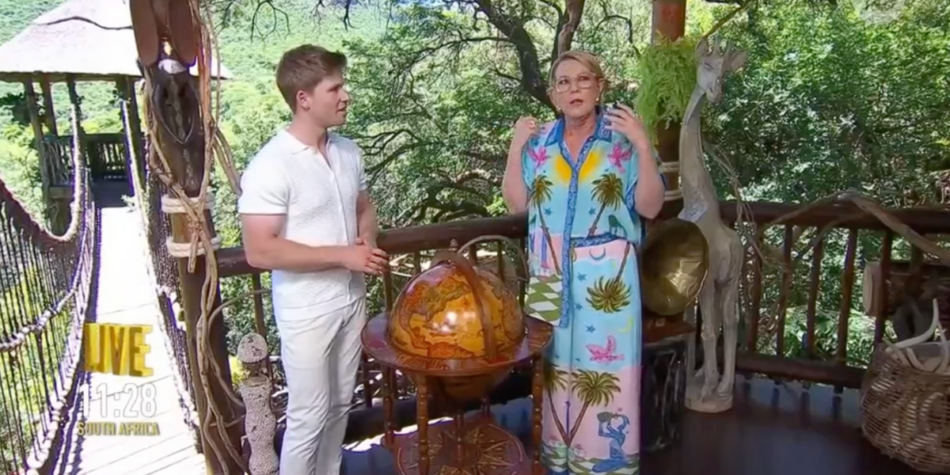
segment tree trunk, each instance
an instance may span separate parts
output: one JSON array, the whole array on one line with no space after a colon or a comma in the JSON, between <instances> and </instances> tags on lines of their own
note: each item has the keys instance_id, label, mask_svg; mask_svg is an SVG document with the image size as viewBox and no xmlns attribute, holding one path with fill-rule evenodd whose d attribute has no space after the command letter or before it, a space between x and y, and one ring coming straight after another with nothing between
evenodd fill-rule
<instances>
[{"instance_id":1,"label":"tree trunk","mask_svg":"<svg viewBox=\"0 0 950 475\"><path fill-rule=\"evenodd\" d=\"M603 203L600 208L596 216L590 229L589 228L588 238L593 237L594 233L595 233L603 212L604 212L608 204Z\"/></svg>"},{"instance_id":2,"label":"tree trunk","mask_svg":"<svg viewBox=\"0 0 950 475\"><path fill-rule=\"evenodd\" d=\"M552 260L554 264L556 273L559 275L561 274L561 270L557 258L557 254L553 245L553 241L550 234L543 217L543 211L539 202L536 206L538 211L538 215L544 236L548 245L551 250L552 254ZM562 244L563 246L563 239Z\"/></svg>"},{"instance_id":3,"label":"tree trunk","mask_svg":"<svg viewBox=\"0 0 950 475\"><path fill-rule=\"evenodd\" d=\"M633 245L627 241L626 245L624 255L621 266L616 277L619 281L621 279L627 262L629 257L629 253L632 246Z\"/></svg>"},{"instance_id":4,"label":"tree trunk","mask_svg":"<svg viewBox=\"0 0 950 475\"><path fill-rule=\"evenodd\" d=\"M567 445L570 446L572 443L575 436L586 413L586 412L590 405L590 401L585 401L582 406L574 425L571 430L571 432L567 441Z\"/></svg>"}]
</instances>

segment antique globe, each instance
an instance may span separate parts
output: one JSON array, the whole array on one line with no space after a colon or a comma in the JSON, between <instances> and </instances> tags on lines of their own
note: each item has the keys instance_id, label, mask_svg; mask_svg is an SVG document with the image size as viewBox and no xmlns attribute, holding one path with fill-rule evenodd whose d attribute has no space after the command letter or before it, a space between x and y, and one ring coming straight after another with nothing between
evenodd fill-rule
<instances>
[{"instance_id":1,"label":"antique globe","mask_svg":"<svg viewBox=\"0 0 950 475\"><path fill-rule=\"evenodd\" d=\"M420 370L404 372L411 378L429 377L427 381L437 396L444 396L456 401L464 401L481 397L505 378L515 363L516 355L526 335L525 321L517 296L497 275L474 265L459 253L444 251L436 255L430 268L412 278L395 300L387 325L386 337L389 344L405 363Z\"/></svg>"}]
</instances>

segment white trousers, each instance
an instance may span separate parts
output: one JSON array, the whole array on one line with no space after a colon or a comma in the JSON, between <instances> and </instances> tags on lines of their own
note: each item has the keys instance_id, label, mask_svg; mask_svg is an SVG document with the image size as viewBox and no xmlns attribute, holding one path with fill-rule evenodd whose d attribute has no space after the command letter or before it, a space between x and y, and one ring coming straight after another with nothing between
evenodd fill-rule
<instances>
[{"instance_id":1,"label":"white trousers","mask_svg":"<svg viewBox=\"0 0 950 475\"><path fill-rule=\"evenodd\" d=\"M365 297L355 302L337 311L304 319L296 318L307 309L277 310L277 323L281 344L281 357L288 388L288 405L286 413L286 430L284 434L280 459L280 475L339 475L342 461L342 445L345 434L348 414L358 373L361 351L360 333L366 321Z\"/></svg>"}]
</instances>

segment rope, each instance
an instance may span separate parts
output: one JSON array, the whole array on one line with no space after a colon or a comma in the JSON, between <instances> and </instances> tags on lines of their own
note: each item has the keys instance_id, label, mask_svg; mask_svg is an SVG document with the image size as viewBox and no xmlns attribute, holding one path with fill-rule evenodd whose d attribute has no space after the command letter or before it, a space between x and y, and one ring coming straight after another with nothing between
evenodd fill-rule
<instances>
[{"instance_id":1,"label":"rope","mask_svg":"<svg viewBox=\"0 0 950 475\"><path fill-rule=\"evenodd\" d=\"M184 259L190 258L193 256L200 256L205 255L205 247L194 247L191 242L178 243L174 241L173 236L168 236L165 243L167 251L173 258ZM216 236L210 240L212 250L218 250L221 245L221 241L220 237Z\"/></svg>"},{"instance_id":2,"label":"rope","mask_svg":"<svg viewBox=\"0 0 950 475\"><path fill-rule=\"evenodd\" d=\"M680 169L679 162L674 160L673 162L661 162L659 166L659 171L662 173L678 173Z\"/></svg>"},{"instance_id":3,"label":"rope","mask_svg":"<svg viewBox=\"0 0 950 475\"><path fill-rule=\"evenodd\" d=\"M161 208L164 213L169 214L188 214L186 207L196 211L199 209L210 210L214 209L215 199L214 194L210 191L205 194L203 199L200 197L188 197L184 200L179 198L166 195L161 196ZM202 202L204 205L202 208Z\"/></svg>"},{"instance_id":4,"label":"rope","mask_svg":"<svg viewBox=\"0 0 950 475\"><path fill-rule=\"evenodd\" d=\"M161 196L161 211L167 214L187 214L191 211L197 214L199 210L212 210L215 202L213 193L209 191L203 197L188 197L184 200L166 195ZM169 235L166 239L166 248L171 256L175 258L191 258L195 256L205 255L205 247L195 245L198 234L200 234L199 227L195 226L191 229L193 238L188 242L175 242L174 237ZM221 245L221 238L215 235L210 242L212 250L218 250Z\"/></svg>"}]
</instances>

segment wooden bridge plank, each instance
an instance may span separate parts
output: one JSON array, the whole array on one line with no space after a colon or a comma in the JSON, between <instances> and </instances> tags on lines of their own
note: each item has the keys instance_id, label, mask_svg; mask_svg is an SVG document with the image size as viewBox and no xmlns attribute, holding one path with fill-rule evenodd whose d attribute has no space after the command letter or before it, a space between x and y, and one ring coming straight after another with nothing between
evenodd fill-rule
<instances>
[{"instance_id":1,"label":"wooden bridge plank","mask_svg":"<svg viewBox=\"0 0 950 475\"><path fill-rule=\"evenodd\" d=\"M197 453L193 434L184 421L174 377L174 362L166 348L154 288L146 269L147 257L141 219L132 208L111 207L102 209L100 267L98 285L97 318L98 323L145 324L153 326L153 331L145 337L152 350L146 357L146 365L154 371L151 377L139 378L106 374L92 374L79 390L83 396L81 402L73 407L74 421L156 422L160 430L159 436L78 436L73 432L68 442L69 454L53 472L86 475L173 473L177 475L204 474L204 457ZM130 383L142 395L144 387L150 387L154 392L156 411L153 417L119 417L110 413L124 409L130 398L124 391ZM100 414L103 408L99 393L104 389L110 398L123 397L121 401L117 399L107 400L106 409L110 414Z\"/></svg>"}]
</instances>

